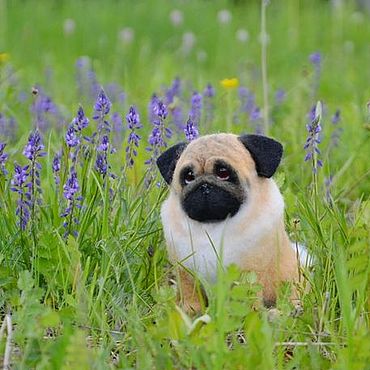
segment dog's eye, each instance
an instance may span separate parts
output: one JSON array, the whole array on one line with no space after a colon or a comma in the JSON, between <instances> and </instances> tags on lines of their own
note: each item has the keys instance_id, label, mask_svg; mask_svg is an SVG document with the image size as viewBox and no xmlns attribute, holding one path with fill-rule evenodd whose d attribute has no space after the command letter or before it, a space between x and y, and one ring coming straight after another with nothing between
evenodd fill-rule
<instances>
[{"instance_id":1,"label":"dog's eye","mask_svg":"<svg viewBox=\"0 0 370 370\"><path fill-rule=\"evenodd\" d=\"M230 176L230 171L226 168L224 167L220 167L216 169L216 176L221 180L225 181L229 180Z\"/></svg>"},{"instance_id":2,"label":"dog's eye","mask_svg":"<svg viewBox=\"0 0 370 370\"><path fill-rule=\"evenodd\" d=\"M195 176L192 170L189 170L189 171L185 173L184 178L184 180L185 184L188 184L191 183L193 180L194 182Z\"/></svg>"}]
</instances>

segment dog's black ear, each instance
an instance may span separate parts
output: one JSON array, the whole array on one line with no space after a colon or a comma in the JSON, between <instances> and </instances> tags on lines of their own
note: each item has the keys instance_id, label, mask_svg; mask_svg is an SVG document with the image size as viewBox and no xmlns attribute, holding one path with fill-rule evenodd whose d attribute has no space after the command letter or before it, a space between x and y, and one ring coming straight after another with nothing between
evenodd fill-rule
<instances>
[{"instance_id":1,"label":"dog's black ear","mask_svg":"<svg viewBox=\"0 0 370 370\"><path fill-rule=\"evenodd\" d=\"M181 154L184 150L187 145L184 141L171 147L161 154L158 158L156 162L160 172L166 182L169 184L172 182L173 175L175 170L176 164Z\"/></svg>"},{"instance_id":2,"label":"dog's black ear","mask_svg":"<svg viewBox=\"0 0 370 370\"><path fill-rule=\"evenodd\" d=\"M256 170L258 175L262 177L270 178L275 172L280 162L282 155L283 151L283 147L280 143L272 139L265 136L257 135L243 135L239 137L239 139L247 149L250 153L256 165Z\"/></svg>"}]
</instances>

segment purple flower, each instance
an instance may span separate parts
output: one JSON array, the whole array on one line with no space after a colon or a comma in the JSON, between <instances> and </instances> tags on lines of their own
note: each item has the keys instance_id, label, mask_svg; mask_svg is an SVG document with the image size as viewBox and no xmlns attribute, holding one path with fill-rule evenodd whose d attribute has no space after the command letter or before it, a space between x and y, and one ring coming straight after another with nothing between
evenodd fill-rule
<instances>
[{"instance_id":1,"label":"purple flower","mask_svg":"<svg viewBox=\"0 0 370 370\"><path fill-rule=\"evenodd\" d=\"M308 122L310 123L315 120L316 114L315 116L316 109L316 105L313 105L310 110L307 114Z\"/></svg>"},{"instance_id":2,"label":"purple flower","mask_svg":"<svg viewBox=\"0 0 370 370\"><path fill-rule=\"evenodd\" d=\"M106 153L98 153L97 156L95 164L95 168L99 174L100 173L103 177L103 178L106 176L108 168L107 158Z\"/></svg>"},{"instance_id":3,"label":"purple flower","mask_svg":"<svg viewBox=\"0 0 370 370\"><path fill-rule=\"evenodd\" d=\"M26 229L30 216L30 212L32 208L31 193L31 182L28 181L29 177L29 165L23 167L15 163L14 168L14 175L11 181L11 191L16 192L18 195L17 206L16 211L16 215L19 219L18 224L22 231Z\"/></svg>"},{"instance_id":4,"label":"purple flower","mask_svg":"<svg viewBox=\"0 0 370 370\"><path fill-rule=\"evenodd\" d=\"M70 234L77 236L77 232L73 227L79 223L78 219L74 216L75 208L81 209L81 205L82 197L80 196L76 196L80 189L78 181L77 174L74 170L71 170L70 176L68 178L63 188L63 194L67 202L67 206L65 210L60 216L66 219L66 220L63 224L66 230L64 236L66 237Z\"/></svg>"},{"instance_id":5,"label":"purple flower","mask_svg":"<svg viewBox=\"0 0 370 370\"><path fill-rule=\"evenodd\" d=\"M129 130L138 129L142 127L142 126L140 123L140 117L135 107L133 106L132 105L129 109L129 113L126 115L126 119L128 126L127 126Z\"/></svg>"},{"instance_id":6,"label":"purple flower","mask_svg":"<svg viewBox=\"0 0 370 370\"><path fill-rule=\"evenodd\" d=\"M46 95L40 87L35 88L35 98L31 107L31 111L34 115L35 127L43 131L50 129L52 127L53 123L57 123L59 126L63 122L63 118L60 113L56 105L50 97Z\"/></svg>"},{"instance_id":7,"label":"purple flower","mask_svg":"<svg viewBox=\"0 0 370 370\"><path fill-rule=\"evenodd\" d=\"M86 117L83 109L82 106L80 106L77 112L77 114L75 118L73 119L72 124L76 130L81 131L85 128L88 127L89 121L90 120Z\"/></svg>"},{"instance_id":8,"label":"purple flower","mask_svg":"<svg viewBox=\"0 0 370 370\"><path fill-rule=\"evenodd\" d=\"M171 138L173 132L167 127L165 127L164 122L168 114L167 108L163 102L157 98L153 98L153 113L154 113L152 122L153 126L152 132L149 138L149 143L151 147L146 150L151 151L157 148L163 147L167 146L165 138Z\"/></svg>"},{"instance_id":9,"label":"purple flower","mask_svg":"<svg viewBox=\"0 0 370 370\"><path fill-rule=\"evenodd\" d=\"M60 171L61 167L61 161L60 163L61 155L59 151L54 157L53 160L52 167L53 173L58 173Z\"/></svg>"},{"instance_id":10,"label":"purple flower","mask_svg":"<svg viewBox=\"0 0 370 370\"><path fill-rule=\"evenodd\" d=\"M238 90L238 94L240 102L240 112L242 113L246 113L250 115L255 108L255 98L254 94L245 87L240 86Z\"/></svg>"},{"instance_id":11,"label":"purple flower","mask_svg":"<svg viewBox=\"0 0 370 370\"><path fill-rule=\"evenodd\" d=\"M209 98L213 98L215 95L215 90L213 86L212 86L209 82L204 90L203 95L203 96Z\"/></svg>"},{"instance_id":12,"label":"purple flower","mask_svg":"<svg viewBox=\"0 0 370 370\"><path fill-rule=\"evenodd\" d=\"M177 76L173 82L171 87L168 89L167 90L165 94L166 100L166 104L169 105L174 102L174 98L177 96L178 98L181 94L181 81Z\"/></svg>"},{"instance_id":13,"label":"purple flower","mask_svg":"<svg viewBox=\"0 0 370 370\"><path fill-rule=\"evenodd\" d=\"M7 171L5 168L5 164L8 158L8 154L4 153L4 148L5 150L6 143L4 143L0 142L0 173L2 173L4 177L5 176L6 176L8 172Z\"/></svg>"},{"instance_id":14,"label":"purple flower","mask_svg":"<svg viewBox=\"0 0 370 370\"><path fill-rule=\"evenodd\" d=\"M173 122L175 126L176 127L181 130L185 129L184 128L184 119L183 110L182 108L179 104L177 105L171 109L172 117Z\"/></svg>"},{"instance_id":15,"label":"purple flower","mask_svg":"<svg viewBox=\"0 0 370 370\"><path fill-rule=\"evenodd\" d=\"M167 108L165 104L160 100L159 99L157 103L154 107L154 113L158 116L160 120L165 120L168 114Z\"/></svg>"},{"instance_id":16,"label":"purple flower","mask_svg":"<svg viewBox=\"0 0 370 370\"><path fill-rule=\"evenodd\" d=\"M159 156L161 152L161 149L167 147L166 138L170 138L172 135L172 131L167 127L165 127L164 121L166 118L168 113L165 104L154 95L152 99L151 106L153 110L152 120L153 128L150 136L148 140L150 145L146 150L152 152L151 158L145 162L149 167L145 181L147 187L151 183L154 177L154 173L156 165L156 161Z\"/></svg>"},{"instance_id":17,"label":"purple flower","mask_svg":"<svg viewBox=\"0 0 370 370\"><path fill-rule=\"evenodd\" d=\"M60 182L60 178L59 174L61 167L61 152L57 152L54 157L53 160L52 165L52 169L54 176L55 184L58 186Z\"/></svg>"},{"instance_id":18,"label":"purple flower","mask_svg":"<svg viewBox=\"0 0 370 370\"><path fill-rule=\"evenodd\" d=\"M103 89L101 89L96 100L94 107L95 112L103 113L101 114L103 115L107 115L109 112L111 107L111 103L109 99L105 93ZM99 115L98 115L97 119L101 116Z\"/></svg>"},{"instance_id":19,"label":"purple flower","mask_svg":"<svg viewBox=\"0 0 370 370\"><path fill-rule=\"evenodd\" d=\"M78 156L81 146L81 142L83 138L89 141L93 141L93 139L82 136L82 130L86 128L89 123L89 119L85 115L83 108L80 106L75 117L73 119L66 133L65 137L66 143L68 147L74 149L70 152L70 156L72 159L72 168L74 168L76 164Z\"/></svg>"},{"instance_id":20,"label":"purple flower","mask_svg":"<svg viewBox=\"0 0 370 370\"><path fill-rule=\"evenodd\" d=\"M76 172L72 172L66 183L63 187L63 194L66 199L70 201L75 199L75 195L79 190L79 184L77 178L77 174Z\"/></svg>"},{"instance_id":21,"label":"purple flower","mask_svg":"<svg viewBox=\"0 0 370 370\"><path fill-rule=\"evenodd\" d=\"M106 135L104 135L101 140L100 144L96 147L98 151L95 164L95 169L105 178L110 167L108 163L108 157L109 141L109 137ZM109 173L110 177L115 178L115 174ZM111 150L110 152L111 154L115 151Z\"/></svg>"},{"instance_id":22,"label":"purple flower","mask_svg":"<svg viewBox=\"0 0 370 370\"><path fill-rule=\"evenodd\" d=\"M39 204L41 200L39 199L38 194L41 194L41 184L40 175L41 165L38 161L38 159L45 156L44 147L39 131L37 129L30 133L27 143L23 151L23 153L27 159L31 162L29 168L29 175L30 179L29 186L30 199L29 199L31 206L31 216L33 221L35 221L35 206L38 201Z\"/></svg>"},{"instance_id":23,"label":"purple flower","mask_svg":"<svg viewBox=\"0 0 370 370\"><path fill-rule=\"evenodd\" d=\"M261 112L259 107L255 106L253 110L251 111L250 116L250 120L254 122L255 121L257 121L261 119L262 117Z\"/></svg>"},{"instance_id":24,"label":"purple flower","mask_svg":"<svg viewBox=\"0 0 370 370\"><path fill-rule=\"evenodd\" d=\"M321 142L320 137L320 133L322 129L321 127L322 111L322 106L321 102L318 102L315 109L314 119L308 124L306 126L308 132L308 136L305 143L304 148L306 151L306 155L304 160L307 161L312 160L312 167L314 172L316 173L318 167L322 167L322 161L317 158L320 153L318 146Z\"/></svg>"},{"instance_id":25,"label":"purple flower","mask_svg":"<svg viewBox=\"0 0 370 370\"><path fill-rule=\"evenodd\" d=\"M109 147L109 139L107 135L104 135L102 138L102 140L100 144L101 145L98 145L97 149L98 151L102 151L107 152Z\"/></svg>"},{"instance_id":26,"label":"purple flower","mask_svg":"<svg viewBox=\"0 0 370 370\"><path fill-rule=\"evenodd\" d=\"M40 134L38 130L34 130L29 136L28 142L25 147L23 153L24 154L26 158L32 161L36 161L39 157L42 157L46 155L46 152L43 151L44 147Z\"/></svg>"},{"instance_id":27,"label":"purple flower","mask_svg":"<svg viewBox=\"0 0 370 370\"><path fill-rule=\"evenodd\" d=\"M198 131L196 127L190 117L189 116L186 127L184 130L186 137L189 142L197 138L199 135Z\"/></svg>"},{"instance_id":28,"label":"purple flower","mask_svg":"<svg viewBox=\"0 0 370 370\"><path fill-rule=\"evenodd\" d=\"M250 121L253 126L254 126L255 134L259 135L263 135L263 133L262 116L260 108L258 106L254 106L251 112L250 113Z\"/></svg>"},{"instance_id":29,"label":"purple flower","mask_svg":"<svg viewBox=\"0 0 370 370\"><path fill-rule=\"evenodd\" d=\"M156 94L153 94L151 99L149 103L148 110L148 115L149 121L153 123L157 118L156 109L159 100Z\"/></svg>"},{"instance_id":30,"label":"purple flower","mask_svg":"<svg viewBox=\"0 0 370 370\"><path fill-rule=\"evenodd\" d=\"M109 99L105 93L103 89L101 89L95 103L94 108L94 114L93 119L97 121L98 125L98 131L99 133L103 131L107 132L108 134L111 130L110 123L106 120L106 116L110 111L111 107L111 103Z\"/></svg>"},{"instance_id":31,"label":"purple flower","mask_svg":"<svg viewBox=\"0 0 370 370\"><path fill-rule=\"evenodd\" d=\"M76 147L79 143L80 145L80 140L75 131L74 126L71 125L67 130L65 137L66 143L68 147L73 148L71 147Z\"/></svg>"},{"instance_id":32,"label":"purple flower","mask_svg":"<svg viewBox=\"0 0 370 370\"><path fill-rule=\"evenodd\" d=\"M340 122L341 118L340 111L338 108L335 113L331 119L332 124L336 125Z\"/></svg>"},{"instance_id":33,"label":"purple flower","mask_svg":"<svg viewBox=\"0 0 370 370\"><path fill-rule=\"evenodd\" d=\"M312 64L316 66L320 66L321 64L322 57L321 56L320 52L315 52L311 54L310 53L309 59Z\"/></svg>"},{"instance_id":34,"label":"purple flower","mask_svg":"<svg viewBox=\"0 0 370 370\"><path fill-rule=\"evenodd\" d=\"M137 150L135 149L139 147L139 142L141 138L135 131L139 129L143 126L140 123L140 117L135 107L131 105L129 112L126 116L127 126L130 131L127 142L126 151L126 161L129 168L131 168L134 164L134 159L137 155Z\"/></svg>"},{"instance_id":35,"label":"purple flower","mask_svg":"<svg viewBox=\"0 0 370 370\"><path fill-rule=\"evenodd\" d=\"M275 94L275 101L276 105L281 105L284 101L286 97L286 94L284 90L282 89L278 89Z\"/></svg>"},{"instance_id":36,"label":"purple flower","mask_svg":"<svg viewBox=\"0 0 370 370\"><path fill-rule=\"evenodd\" d=\"M194 124L199 125L200 123L201 114L202 106L202 95L197 92L194 92L191 99L191 107L189 115Z\"/></svg>"}]
</instances>

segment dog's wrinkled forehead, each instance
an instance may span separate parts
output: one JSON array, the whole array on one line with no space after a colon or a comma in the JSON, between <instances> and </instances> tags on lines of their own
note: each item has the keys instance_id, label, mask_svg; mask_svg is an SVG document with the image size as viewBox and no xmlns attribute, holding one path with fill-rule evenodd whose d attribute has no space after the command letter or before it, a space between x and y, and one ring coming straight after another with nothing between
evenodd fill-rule
<instances>
[{"instance_id":1,"label":"dog's wrinkled forehead","mask_svg":"<svg viewBox=\"0 0 370 370\"><path fill-rule=\"evenodd\" d=\"M240 141L236 135L230 134L217 134L201 137L199 138L188 145L180 157L175 172L177 172L186 166L194 166L202 172L211 170L211 167L216 160L222 160L230 165L242 175L245 175L249 172L255 170L255 164L249 152Z\"/></svg>"}]
</instances>

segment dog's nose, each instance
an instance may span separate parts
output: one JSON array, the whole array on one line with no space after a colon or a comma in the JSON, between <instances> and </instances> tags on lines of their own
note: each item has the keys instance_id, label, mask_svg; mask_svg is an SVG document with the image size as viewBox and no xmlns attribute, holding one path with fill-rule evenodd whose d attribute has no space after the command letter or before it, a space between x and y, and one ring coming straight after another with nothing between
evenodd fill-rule
<instances>
[{"instance_id":1,"label":"dog's nose","mask_svg":"<svg viewBox=\"0 0 370 370\"><path fill-rule=\"evenodd\" d=\"M211 185L207 183L203 183L200 187L203 194L209 194L212 188L212 185Z\"/></svg>"}]
</instances>

